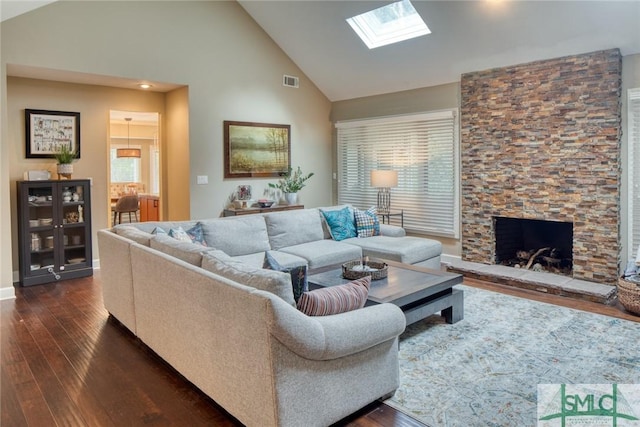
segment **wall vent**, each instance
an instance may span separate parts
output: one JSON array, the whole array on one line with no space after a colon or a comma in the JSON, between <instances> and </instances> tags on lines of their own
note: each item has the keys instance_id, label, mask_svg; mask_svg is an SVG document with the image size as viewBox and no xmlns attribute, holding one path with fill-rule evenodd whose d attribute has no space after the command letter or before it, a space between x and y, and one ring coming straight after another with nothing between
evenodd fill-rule
<instances>
[{"instance_id":1,"label":"wall vent","mask_svg":"<svg viewBox=\"0 0 640 427\"><path fill-rule=\"evenodd\" d=\"M299 78L294 76L284 75L283 76L283 86L298 88L299 86Z\"/></svg>"}]
</instances>

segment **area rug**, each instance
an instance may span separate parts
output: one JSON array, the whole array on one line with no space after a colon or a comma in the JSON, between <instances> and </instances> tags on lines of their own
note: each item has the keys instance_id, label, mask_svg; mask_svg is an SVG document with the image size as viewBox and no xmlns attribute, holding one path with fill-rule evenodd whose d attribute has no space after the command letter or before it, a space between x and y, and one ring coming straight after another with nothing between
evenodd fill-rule
<instances>
[{"instance_id":1,"label":"area rug","mask_svg":"<svg viewBox=\"0 0 640 427\"><path fill-rule=\"evenodd\" d=\"M618 319L464 286L459 287L464 290L464 319L454 324L446 324L440 316L433 316L408 327L400 340L400 388L386 403L432 427L457 426L537 426L537 384L640 384L640 323Z\"/></svg>"}]
</instances>

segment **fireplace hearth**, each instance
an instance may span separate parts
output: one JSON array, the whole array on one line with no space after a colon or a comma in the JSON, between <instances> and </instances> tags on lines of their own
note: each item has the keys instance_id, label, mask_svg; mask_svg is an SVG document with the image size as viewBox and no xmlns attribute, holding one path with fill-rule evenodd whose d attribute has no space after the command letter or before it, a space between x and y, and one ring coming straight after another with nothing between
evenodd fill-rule
<instances>
[{"instance_id":1,"label":"fireplace hearth","mask_svg":"<svg viewBox=\"0 0 640 427\"><path fill-rule=\"evenodd\" d=\"M523 219L518 218L494 217L494 226L495 260L496 264L536 271L541 271L572 276L573 255L573 223L567 222Z\"/></svg>"}]
</instances>

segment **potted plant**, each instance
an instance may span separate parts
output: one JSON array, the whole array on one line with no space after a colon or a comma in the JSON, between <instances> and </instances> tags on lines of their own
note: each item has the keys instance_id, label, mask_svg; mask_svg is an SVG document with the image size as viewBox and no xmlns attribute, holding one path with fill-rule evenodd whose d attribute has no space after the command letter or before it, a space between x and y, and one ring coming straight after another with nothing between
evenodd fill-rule
<instances>
[{"instance_id":1,"label":"potted plant","mask_svg":"<svg viewBox=\"0 0 640 427\"><path fill-rule=\"evenodd\" d=\"M77 152L71 150L69 145L64 144L59 147L58 151L54 153L54 157L57 162L57 168L58 178L64 177L70 179L73 172L73 166L72 162L77 158Z\"/></svg>"},{"instance_id":2,"label":"potted plant","mask_svg":"<svg viewBox=\"0 0 640 427\"><path fill-rule=\"evenodd\" d=\"M279 189L284 193L287 203L291 205L296 204L297 200L297 193L306 186L306 181L314 175L314 172L304 175L300 169L299 165L294 172L290 166L287 173L276 183L269 183L268 187Z\"/></svg>"}]
</instances>

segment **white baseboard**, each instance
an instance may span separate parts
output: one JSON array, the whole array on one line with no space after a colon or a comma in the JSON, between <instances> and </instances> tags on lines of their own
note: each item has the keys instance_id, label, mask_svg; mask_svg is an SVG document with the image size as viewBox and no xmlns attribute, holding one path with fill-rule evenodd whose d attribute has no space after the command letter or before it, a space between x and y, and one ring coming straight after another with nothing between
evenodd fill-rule
<instances>
[{"instance_id":1,"label":"white baseboard","mask_svg":"<svg viewBox=\"0 0 640 427\"><path fill-rule=\"evenodd\" d=\"M15 290L13 286L9 286L11 287L4 287L0 288L0 300L6 300L15 299Z\"/></svg>"}]
</instances>

